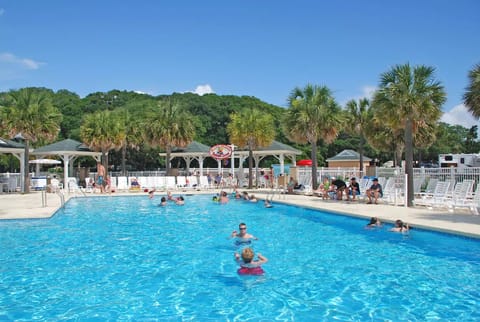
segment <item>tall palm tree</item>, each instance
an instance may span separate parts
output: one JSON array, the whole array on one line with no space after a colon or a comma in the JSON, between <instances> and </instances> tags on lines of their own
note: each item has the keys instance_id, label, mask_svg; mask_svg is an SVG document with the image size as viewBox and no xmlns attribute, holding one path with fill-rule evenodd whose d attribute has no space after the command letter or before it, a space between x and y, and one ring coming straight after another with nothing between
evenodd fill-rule
<instances>
[{"instance_id":1,"label":"tall palm tree","mask_svg":"<svg viewBox=\"0 0 480 322\"><path fill-rule=\"evenodd\" d=\"M468 76L469 80L469 84L463 97L464 99L464 103L473 116L480 119L480 64L478 64L469 72Z\"/></svg>"},{"instance_id":2,"label":"tall palm tree","mask_svg":"<svg viewBox=\"0 0 480 322\"><path fill-rule=\"evenodd\" d=\"M382 73L379 88L374 97L373 104L379 106L381 113L389 124L395 129L403 129L404 133L405 155L405 170L408 179L407 186L408 195L407 202L409 207L413 206L413 162L414 134L420 131L420 129L438 121L441 115L441 106L446 100L446 94L442 85L434 79L434 68L423 65L412 67L408 64L394 66L390 71Z\"/></svg>"},{"instance_id":3,"label":"tall palm tree","mask_svg":"<svg viewBox=\"0 0 480 322\"><path fill-rule=\"evenodd\" d=\"M284 123L284 131L288 138L294 142L299 143L310 143L311 147L312 171L312 184L313 188L317 188L317 144L321 139L326 143L331 143L337 136L341 129L342 123L341 111L330 90L325 86L316 86L308 84L303 88L295 88L288 98L289 108L286 112Z\"/></svg>"},{"instance_id":4,"label":"tall palm tree","mask_svg":"<svg viewBox=\"0 0 480 322\"><path fill-rule=\"evenodd\" d=\"M231 122L227 124L227 132L230 138L231 143L243 148L247 148L249 152L249 189L253 188L253 151L258 148L269 146L273 141L275 137L275 131L273 118L271 115L256 109L248 108L236 113L232 113L230 116Z\"/></svg>"},{"instance_id":5,"label":"tall palm tree","mask_svg":"<svg viewBox=\"0 0 480 322\"><path fill-rule=\"evenodd\" d=\"M146 118L146 122L143 126L143 132L145 141L149 143L152 147L158 146L162 148L166 151L166 156L167 160L166 165L166 171L168 175L170 172L170 161L172 149L175 147L185 147L193 141L195 134L195 128L192 120L193 116L182 110L176 102L169 101L159 101L156 109L152 110Z\"/></svg>"},{"instance_id":6,"label":"tall palm tree","mask_svg":"<svg viewBox=\"0 0 480 322\"><path fill-rule=\"evenodd\" d=\"M365 130L367 129L369 120L371 119L371 113L369 113L370 102L367 98L363 98L357 101L351 99L346 105L346 128L349 133L359 135L359 149L360 161L359 168L360 172L363 172L363 162L365 139Z\"/></svg>"},{"instance_id":7,"label":"tall palm tree","mask_svg":"<svg viewBox=\"0 0 480 322\"><path fill-rule=\"evenodd\" d=\"M107 155L110 150L120 148L125 139L125 130L123 124L118 116L112 112L107 110L95 112L95 113L86 115L80 128L80 136L83 142L89 146L93 150L102 152L102 163L106 170L108 168L108 160Z\"/></svg>"},{"instance_id":8,"label":"tall palm tree","mask_svg":"<svg viewBox=\"0 0 480 322\"><path fill-rule=\"evenodd\" d=\"M29 155L30 143L35 143L39 141L51 141L55 139L59 133L62 116L58 109L54 107L46 93L37 91L33 88L25 88L18 91L10 91L7 101L7 105L2 108L2 125L11 137L19 134L23 137L25 146L24 155L24 177L22 191L28 194L30 185L29 170Z\"/></svg>"}]
</instances>

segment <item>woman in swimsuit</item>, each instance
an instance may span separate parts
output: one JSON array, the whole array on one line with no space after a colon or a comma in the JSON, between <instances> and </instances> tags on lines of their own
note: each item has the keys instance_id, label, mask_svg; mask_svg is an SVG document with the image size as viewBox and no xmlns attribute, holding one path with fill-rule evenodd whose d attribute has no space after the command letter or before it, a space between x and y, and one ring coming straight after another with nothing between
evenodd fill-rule
<instances>
[{"instance_id":1,"label":"woman in swimsuit","mask_svg":"<svg viewBox=\"0 0 480 322\"><path fill-rule=\"evenodd\" d=\"M255 255L253 250L250 248L244 248L241 255L235 252L235 259L237 263L240 267L237 272L240 274L251 275L260 275L264 273L263 268L262 270L261 265L265 264L268 260L268 259L258 252L257 256L258 260L253 260Z\"/></svg>"}]
</instances>

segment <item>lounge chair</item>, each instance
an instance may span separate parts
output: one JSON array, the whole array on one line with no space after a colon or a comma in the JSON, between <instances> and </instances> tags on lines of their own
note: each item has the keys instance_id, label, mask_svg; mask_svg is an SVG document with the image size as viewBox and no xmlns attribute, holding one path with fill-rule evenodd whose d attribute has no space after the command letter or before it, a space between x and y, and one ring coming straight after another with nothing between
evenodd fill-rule
<instances>
[{"instance_id":1,"label":"lounge chair","mask_svg":"<svg viewBox=\"0 0 480 322\"><path fill-rule=\"evenodd\" d=\"M450 181L438 181L432 196L423 195L421 199L415 199L414 202L417 205L423 205L430 209L437 207L447 207L446 201L449 196L449 191Z\"/></svg>"}]
</instances>

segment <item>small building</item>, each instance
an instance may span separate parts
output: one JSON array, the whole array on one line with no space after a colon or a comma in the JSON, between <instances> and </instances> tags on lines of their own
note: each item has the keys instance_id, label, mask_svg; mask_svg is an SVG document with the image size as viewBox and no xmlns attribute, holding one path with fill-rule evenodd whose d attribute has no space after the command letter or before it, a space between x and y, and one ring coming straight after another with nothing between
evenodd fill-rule
<instances>
[{"instance_id":1,"label":"small building","mask_svg":"<svg viewBox=\"0 0 480 322\"><path fill-rule=\"evenodd\" d=\"M333 157L326 160L328 164L328 168L360 168L360 154L353 150L347 149L341 152ZM363 166L365 169L369 166L372 159L367 157L364 154L363 159Z\"/></svg>"}]
</instances>

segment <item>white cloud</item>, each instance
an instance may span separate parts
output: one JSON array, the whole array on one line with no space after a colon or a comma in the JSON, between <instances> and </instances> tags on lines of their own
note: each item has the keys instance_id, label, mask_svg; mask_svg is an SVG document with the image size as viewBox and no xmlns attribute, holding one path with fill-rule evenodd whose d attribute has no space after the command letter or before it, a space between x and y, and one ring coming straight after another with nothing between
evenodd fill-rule
<instances>
[{"instance_id":1,"label":"white cloud","mask_svg":"<svg viewBox=\"0 0 480 322\"><path fill-rule=\"evenodd\" d=\"M205 94L209 94L214 93L213 89L212 88L209 84L204 84L206 85L198 85L194 91L192 92L201 96Z\"/></svg>"},{"instance_id":2,"label":"white cloud","mask_svg":"<svg viewBox=\"0 0 480 322\"><path fill-rule=\"evenodd\" d=\"M45 63L38 62L28 58L21 58L14 55L10 53L0 53L0 62L17 65L19 65L24 68L28 69L32 69L35 70L41 68L39 67Z\"/></svg>"},{"instance_id":3,"label":"white cloud","mask_svg":"<svg viewBox=\"0 0 480 322\"><path fill-rule=\"evenodd\" d=\"M463 103L454 107L449 111L444 113L440 121L453 125L460 125L464 127L469 128L475 125L480 125L478 120L474 118L470 112L467 109Z\"/></svg>"},{"instance_id":4,"label":"white cloud","mask_svg":"<svg viewBox=\"0 0 480 322\"><path fill-rule=\"evenodd\" d=\"M370 99L372 98L374 93L377 89L377 87L376 86L366 85L362 88L362 97L360 98L366 98Z\"/></svg>"},{"instance_id":5,"label":"white cloud","mask_svg":"<svg viewBox=\"0 0 480 322\"><path fill-rule=\"evenodd\" d=\"M370 100L372 99L374 93L377 89L377 87L375 86L370 85L366 85L361 88L361 94L351 97L343 101L341 99L340 104L341 106L345 106L348 101L353 100L357 101L361 99L366 98Z\"/></svg>"}]
</instances>

